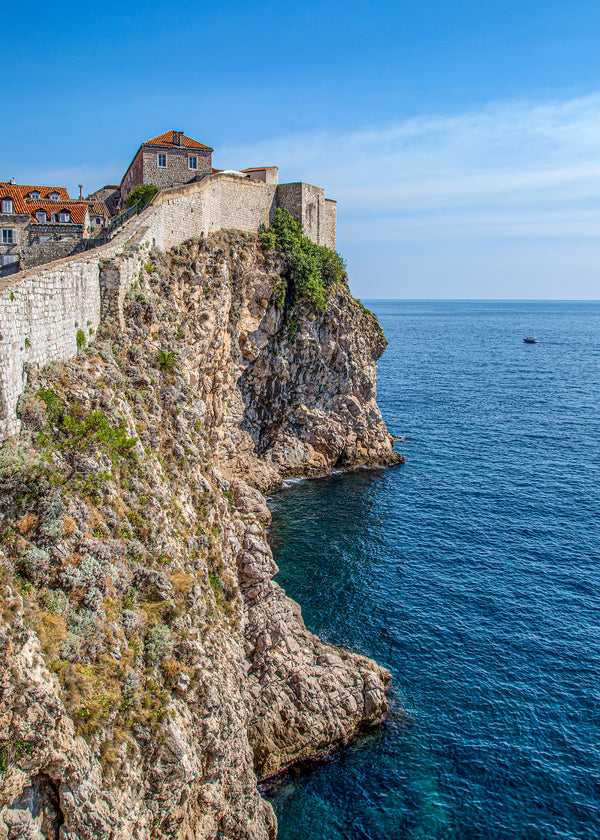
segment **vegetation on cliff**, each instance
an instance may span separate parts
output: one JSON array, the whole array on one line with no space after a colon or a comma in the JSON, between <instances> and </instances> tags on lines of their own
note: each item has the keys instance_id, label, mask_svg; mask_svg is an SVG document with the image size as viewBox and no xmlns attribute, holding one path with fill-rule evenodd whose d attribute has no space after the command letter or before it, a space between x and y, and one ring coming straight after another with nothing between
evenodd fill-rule
<instances>
[{"instance_id":1,"label":"vegetation on cliff","mask_svg":"<svg viewBox=\"0 0 600 840\"><path fill-rule=\"evenodd\" d=\"M332 289L346 277L346 268L344 260L339 253L325 246L318 245L304 235L302 224L294 220L288 209L277 208L270 226L260 233L261 246L267 251L276 251L283 256L298 299L304 301L316 312L325 312ZM286 289L283 285L279 302L283 304Z\"/></svg>"},{"instance_id":2,"label":"vegetation on cliff","mask_svg":"<svg viewBox=\"0 0 600 840\"><path fill-rule=\"evenodd\" d=\"M19 401L22 435L0 446L0 770L0 828L14 798L35 777L53 778L70 837L163 840L184 835L265 840L274 836L274 817L257 792L255 779L346 739L359 725L378 722L386 707L384 688L390 676L370 660L322 643L307 631L295 607L271 579L276 571L263 529L270 516L260 492L290 474L320 474L335 466L398 462L375 402L375 364L386 343L375 319L354 303L345 284L321 262L322 293L337 287L322 315L299 290L291 264L299 233L277 217L284 250L263 247L255 234L230 231L186 242L166 254L152 252L124 301L124 326L106 317L96 335L69 361L27 368L27 389ZM280 306L282 277L290 282Z\"/></svg>"}]
</instances>

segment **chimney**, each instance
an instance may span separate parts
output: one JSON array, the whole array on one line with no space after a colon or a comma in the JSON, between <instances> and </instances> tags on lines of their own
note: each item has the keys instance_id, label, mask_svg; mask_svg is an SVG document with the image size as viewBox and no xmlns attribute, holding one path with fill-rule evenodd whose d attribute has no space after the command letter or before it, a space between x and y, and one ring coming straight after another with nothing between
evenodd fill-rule
<instances>
[{"instance_id":1,"label":"chimney","mask_svg":"<svg viewBox=\"0 0 600 840\"><path fill-rule=\"evenodd\" d=\"M82 188L83 190L83 185L81 184L79 184L79 191L80 191L79 195L79 199L81 200L83 199Z\"/></svg>"},{"instance_id":2,"label":"chimney","mask_svg":"<svg viewBox=\"0 0 600 840\"><path fill-rule=\"evenodd\" d=\"M11 186L12 185L15 185L15 179L13 178L11 178L9 182Z\"/></svg>"},{"instance_id":3,"label":"chimney","mask_svg":"<svg viewBox=\"0 0 600 840\"><path fill-rule=\"evenodd\" d=\"M182 131L175 131L174 129L174 145L183 146L183 138L184 132Z\"/></svg>"}]
</instances>

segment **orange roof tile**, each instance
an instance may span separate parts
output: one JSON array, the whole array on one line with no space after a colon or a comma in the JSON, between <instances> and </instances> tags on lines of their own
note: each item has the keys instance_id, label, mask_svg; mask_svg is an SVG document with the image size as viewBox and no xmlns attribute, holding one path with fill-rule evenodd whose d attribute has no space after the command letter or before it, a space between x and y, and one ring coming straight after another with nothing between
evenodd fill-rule
<instances>
[{"instance_id":1,"label":"orange roof tile","mask_svg":"<svg viewBox=\"0 0 600 840\"><path fill-rule=\"evenodd\" d=\"M0 182L0 188L10 187L19 191L24 198L31 192L38 192L40 195L40 200L45 199L49 199L50 193L58 193L59 196L59 200L71 200L66 187L59 187L32 185L12 185L7 182Z\"/></svg>"},{"instance_id":2,"label":"orange roof tile","mask_svg":"<svg viewBox=\"0 0 600 840\"><path fill-rule=\"evenodd\" d=\"M145 141L142 145L161 145L159 146L170 145L176 147L180 147L180 144L176 142L175 132L174 130L170 130L150 140ZM182 134L183 147L191 149L202 149L210 151L215 151L210 147Z\"/></svg>"},{"instance_id":3,"label":"orange roof tile","mask_svg":"<svg viewBox=\"0 0 600 840\"><path fill-rule=\"evenodd\" d=\"M264 166L262 167L252 167L240 170L241 172L246 173L256 171L265 171L263 170L278 168L274 166Z\"/></svg>"},{"instance_id":4,"label":"orange roof tile","mask_svg":"<svg viewBox=\"0 0 600 840\"><path fill-rule=\"evenodd\" d=\"M70 213L71 221L76 224L84 224L88 207L88 203L77 203L70 201L66 202L50 201L32 201L27 203L26 208L26 212L30 213L32 221L36 222L36 211L44 209L50 218L50 213L60 213L63 209Z\"/></svg>"},{"instance_id":5,"label":"orange roof tile","mask_svg":"<svg viewBox=\"0 0 600 840\"><path fill-rule=\"evenodd\" d=\"M21 215L25 215L29 213L27 206L21 193L15 186L9 185L3 182L0 182L0 199L5 198L11 198L13 201L13 209L15 214Z\"/></svg>"}]
</instances>

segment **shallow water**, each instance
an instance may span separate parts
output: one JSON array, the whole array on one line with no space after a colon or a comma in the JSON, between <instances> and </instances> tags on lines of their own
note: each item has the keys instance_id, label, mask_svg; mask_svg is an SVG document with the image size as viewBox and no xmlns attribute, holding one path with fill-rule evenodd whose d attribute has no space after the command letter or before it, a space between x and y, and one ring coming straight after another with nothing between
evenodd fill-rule
<instances>
[{"instance_id":1,"label":"shallow water","mask_svg":"<svg viewBox=\"0 0 600 840\"><path fill-rule=\"evenodd\" d=\"M277 580L302 606L307 627L327 639L365 652L387 666L394 675L392 702L397 711L383 728L307 772L286 778L272 799L279 820L281 840L311 840L519 838L546 840L600 837L600 592L600 303L483 302L372 302L390 343L379 367L379 403L391 432L407 436L397 444L408 463L396 469L364 471L295 484L273 498L275 558L281 570ZM525 346L521 338L534 333L541 342Z\"/></svg>"}]
</instances>

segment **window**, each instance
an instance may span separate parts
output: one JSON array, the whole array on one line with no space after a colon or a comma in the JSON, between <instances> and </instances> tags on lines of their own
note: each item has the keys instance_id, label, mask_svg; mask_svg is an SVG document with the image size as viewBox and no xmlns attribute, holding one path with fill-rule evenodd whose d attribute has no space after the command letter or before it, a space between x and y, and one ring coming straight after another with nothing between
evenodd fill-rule
<instances>
[{"instance_id":1,"label":"window","mask_svg":"<svg viewBox=\"0 0 600 840\"><path fill-rule=\"evenodd\" d=\"M2 244L6 245L10 245L15 244L16 240L15 231L12 229L2 229Z\"/></svg>"},{"instance_id":2,"label":"window","mask_svg":"<svg viewBox=\"0 0 600 840\"><path fill-rule=\"evenodd\" d=\"M58 193L54 192L50 194L50 198L51 200L56 201L60 199L60 197Z\"/></svg>"},{"instance_id":3,"label":"window","mask_svg":"<svg viewBox=\"0 0 600 840\"><path fill-rule=\"evenodd\" d=\"M57 221L57 214L56 212L52 212L51 215L51 222L56 223Z\"/></svg>"},{"instance_id":4,"label":"window","mask_svg":"<svg viewBox=\"0 0 600 840\"><path fill-rule=\"evenodd\" d=\"M59 214L59 221L62 223L67 223L71 221L71 217L69 212L62 210Z\"/></svg>"},{"instance_id":5,"label":"window","mask_svg":"<svg viewBox=\"0 0 600 840\"><path fill-rule=\"evenodd\" d=\"M40 193L36 191L34 191L29 194L29 198L31 199L38 200L40 197Z\"/></svg>"},{"instance_id":6,"label":"window","mask_svg":"<svg viewBox=\"0 0 600 840\"><path fill-rule=\"evenodd\" d=\"M19 261L19 255L15 254L10 254L8 255L2 255L0 258L0 265L4 266L16 263Z\"/></svg>"},{"instance_id":7,"label":"window","mask_svg":"<svg viewBox=\"0 0 600 840\"><path fill-rule=\"evenodd\" d=\"M197 156L190 155L189 157L188 155L188 163L189 169L196 170L197 168Z\"/></svg>"},{"instance_id":8,"label":"window","mask_svg":"<svg viewBox=\"0 0 600 840\"><path fill-rule=\"evenodd\" d=\"M43 210L39 210L37 211L36 212L36 221L39 223L45 223L47 220L47 215L45 211Z\"/></svg>"},{"instance_id":9,"label":"window","mask_svg":"<svg viewBox=\"0 0 600 840\"><path fill-rule=\"evenodd\" d=\"M49 235L40 235L38 238L39 243L51 241L51 238L53 238Z\"/></svg>"},{"instance_id":10,"label":"window","mask_svg":"<svg viewBox=\"0 0 600 840\"><path fill-rule=\"evenodd\" d=\"M3 198L1 201L1 213L13 213L13 200L10 198Z\"/></svg>"},{"instance_id":11,"label":"window","mask_svg":"<svg viewBox=\"0 0 600 840\"><path fill-rule=\"evenodd\" d=\"M161 167L166 167L166 154L158 154L158 166Z\"/></svg>"}]
</instances>

